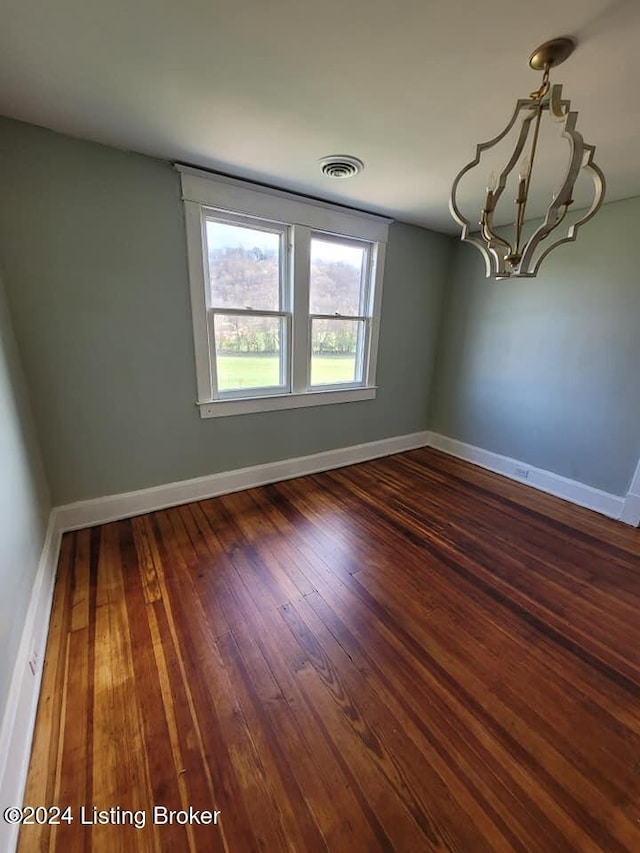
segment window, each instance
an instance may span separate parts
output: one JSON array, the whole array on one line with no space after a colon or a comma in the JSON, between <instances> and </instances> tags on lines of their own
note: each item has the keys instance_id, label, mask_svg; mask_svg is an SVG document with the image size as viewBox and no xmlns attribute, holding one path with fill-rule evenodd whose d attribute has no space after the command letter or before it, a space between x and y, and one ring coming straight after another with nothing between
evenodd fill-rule
<instances>
[{"instance_id":1,"label":"window","mask_svg":"<svg viewBox=\"0 0 640 853\"><path fill-rule=\"evenodd\" d=\"M288 343L291 337L291 305L288 268L288 230L281 225L240 221L237 217L232 220L205 209L206 264L211 348L210 354L218 399L228 399L263 393L281 393L289 390Z\"/></svg>"},{"instance_id":2,"label":"window","mask_svg":"<svg viewBox=\"0 0 640 853\"><path fill-rule=\"evenodd\" d=\"M311 327L311 387L339 384L362 384L364 378L370 315L368 294L370 281L370 267L371 245L366 243L358 243L321 234L313 234L311 238L309 312Z\"/></svg>"},{"instance_id":3,"label":"window","mask_svg":"<svg viewBox=\"0 0 640 853\"><path fill-rule=\"evenodd\" d=\"M223 178L180 166L187 232L199 406L202 417L206 417L375 398L375 373L384 253L389 220Z\"/></svg>"}]
</instances>

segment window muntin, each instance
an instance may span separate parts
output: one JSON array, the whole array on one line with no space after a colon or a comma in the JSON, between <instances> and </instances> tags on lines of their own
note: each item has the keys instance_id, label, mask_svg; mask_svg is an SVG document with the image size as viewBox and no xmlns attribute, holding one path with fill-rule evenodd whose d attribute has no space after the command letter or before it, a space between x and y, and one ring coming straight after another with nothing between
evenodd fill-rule
<instances>
[{"instance_id":1,"label":"window muntin","mask_svg":"<svg viewBox=\"0 0 640 853\"><path fill-rule=\"evenodd\" d=\"M206 213L204 222L210 349L214 397L220 399L249 396L257 393L285 393L290 391L288 345L291 335L291 300L289 278L287 226L222 215L211 211Z\"/></svg>"}]
</instances>

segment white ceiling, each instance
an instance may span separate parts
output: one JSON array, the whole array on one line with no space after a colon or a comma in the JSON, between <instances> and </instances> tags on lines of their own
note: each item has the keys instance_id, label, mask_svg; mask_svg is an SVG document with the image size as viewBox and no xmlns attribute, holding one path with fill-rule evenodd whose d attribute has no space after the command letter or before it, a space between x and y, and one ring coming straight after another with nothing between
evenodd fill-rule
<instances>
[{"instance_id":1,"label":"white ceiling","mask_svg":"<svg viewBox=\"0 0 640 853\"><path fill-rule=\"evenodd\" d=\"M597 149L596 160L607 176L607 201L640 194L640 91L637 53L640 42L640 2L634 0L341 0L109 0L99 3L85 0L4 0L0 41L0 113L72 135L172 160L178 160L338 201L443 231L457 231L448 211L448 193L454 175L472 157L475 143L492 138L508 122L516 97L526 97L540 78L527 67L528 54L541 42L558 35L573 35L580 43L574 55L552 75L580 113L578 128ZM365 172L345 182L321 176L317 159L333 153L356 155L366 162Z\"/></svg>"}]
</instances>

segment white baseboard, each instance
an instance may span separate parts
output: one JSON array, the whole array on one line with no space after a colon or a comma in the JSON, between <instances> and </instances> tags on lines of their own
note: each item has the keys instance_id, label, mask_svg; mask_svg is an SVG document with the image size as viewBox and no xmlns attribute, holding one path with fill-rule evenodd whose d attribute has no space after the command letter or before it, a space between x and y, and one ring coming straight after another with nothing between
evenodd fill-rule
<instances>
[{"instance_id":1,"label":"white baseboard","mask_svg":"<svg viewBox=\"0 0 640 853\"><path fill-rule=\"evenodd\" d=\"M620 520L632 526L636 527L640 526L640 494L635 494L629 493L625 499L623 508L620 516Z\"/></svg>"},{"instance_id":2,"label":"white baseboard","mask_svg":"<svg viewBox=\"0 0 640 853\"><path fill-rule=\"evenodd\" d=\"M430 432L424 431L323 452L311 455L230 471L126 493L112 495L61 506L56 510L61 530L73 530L104 523L186 503L357 463L429 445Z\"/></svg>"},{"instance_id":3,"label":"white baseboard","mask_svg":"<svg viewBox=\"0 0 640 853\"><path fill-rule=\"evenodd\" d=\"M514 459L479 448L437 433L423 431L280 461L220 473L145 489L67 504L56 508L57 527L62 531L79 529L186 503L353 464L425 446L430 446L576 504L630 524L638 524L640 495L629 494L626 499ZM515 472L524 469L529 472L526 478ZM635 479L640 477L640 466Z\"/></svg>"},{"instance_id":4,"label":"white baseboard","mask_svg":"<svg viewBox=\"0 0 640 853\"><path fill-rule=\"evenodd\" d=\"M584 484L517 460L479 448L437 433L431 433L430 446L532 487L600 513L614 519L628 521L622 516L625 499ZM518 475L517 470L528 472L528 476Z\"/></svg>"},{"instance_id":5,"label":"white baseboard","mask_svg":"<svg viewBox=\"0 0 640 853\"><path fill-rule=\"evenodd\" d=\"M0 807L2 811L9 806L22 806L38 702L61 538L61 532L54 509L50 515L46 536L34 583L11 681L7 704L0 729ZM17 843L19 827L5 822L0 812L0 851L13 851ZM34 673L30 670L29 661L35 655L37 662Z\"/></svg>"},{"instance_id":6,"label":"white baseboard","mask_svg":"<svg viewBox=\"0 0 640 853\"><path fill-rule=\"evenodd\" d=\"M639 461L626 498L620 518L623 521L633 526L640 526L640 461Z\"/></svg>"}]
</instances>

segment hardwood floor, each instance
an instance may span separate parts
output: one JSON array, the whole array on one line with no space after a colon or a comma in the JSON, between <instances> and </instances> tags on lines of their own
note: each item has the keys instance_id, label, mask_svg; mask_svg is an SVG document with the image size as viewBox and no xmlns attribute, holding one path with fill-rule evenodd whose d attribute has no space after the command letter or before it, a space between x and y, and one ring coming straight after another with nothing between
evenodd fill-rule
<instances>
[{"instance_id":1,"label":"hardwood floor","mask_svg":"<svg viewBox=\"0 0 640 853\"><path fill-rule=\"evenodd\" d=\"M100 851L378 851L640 851L640 532L427 449L75 532L64 537L25 804L71 807L72 824L22 827L19 850ZM151 824L154 804L173 810L218 810L215 826ZM96 809L116 809L106 825L79 824L83 804L87 821ZM145 828L128 825L126 810L142 812Z\"/></svg>"}]
</instances>

